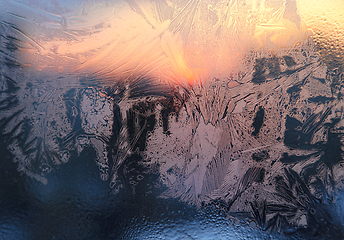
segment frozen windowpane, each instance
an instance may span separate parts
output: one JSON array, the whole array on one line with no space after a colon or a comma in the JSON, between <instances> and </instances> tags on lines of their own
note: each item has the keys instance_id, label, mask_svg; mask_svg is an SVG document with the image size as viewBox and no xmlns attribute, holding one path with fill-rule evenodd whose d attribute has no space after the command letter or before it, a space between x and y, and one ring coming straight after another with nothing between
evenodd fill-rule
<instances>
[{"instance_id":1,"label":"frozen windowpane","mask_svg":"<svg viewBox=\"0 0 344 240\"><path fill-rule=\"evenodd\" d=\"M344 3L340 0L323 1L315 0L223 1L207 0L153 0L67 1L1 0L0 5L0 170L0 238L7 239L287 239L344 239L343 182L343 139L344 17Z\"/></svg>"}]
</instances>

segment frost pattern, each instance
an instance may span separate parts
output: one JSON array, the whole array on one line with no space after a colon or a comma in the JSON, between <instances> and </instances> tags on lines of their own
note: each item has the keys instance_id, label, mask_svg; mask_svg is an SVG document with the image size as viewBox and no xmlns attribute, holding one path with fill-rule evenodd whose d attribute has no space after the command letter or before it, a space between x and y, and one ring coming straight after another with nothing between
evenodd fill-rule
<instances>
[{"instance_id":1,"label":"frost pattern","mask_svg":"<svg viewBox=\"0 0 344 240\"><path fill-rule=\"evenodd\" d=\"M234 224L240 221L264 230L304 235L311 234L340 239L343 235L341 217L337 211L340 193L343 188L343 93L343 68L338 60L332 64L322 51L318 52L303 20L307 14L297 14L297 7L304 8L299 2L287 1L129 1L97 2L83 1L72 7L66 2L56 9L48 4L40 6L31 6L25 1L1 2L1 46L0 117L1 139L10 151L21 172L48 186L49 182L45 176L89 148L94 149L101 179L108 181L112 194L151 194L165 198L176 198L207 210L218 211Z\"/></svg>"}]
</instances>

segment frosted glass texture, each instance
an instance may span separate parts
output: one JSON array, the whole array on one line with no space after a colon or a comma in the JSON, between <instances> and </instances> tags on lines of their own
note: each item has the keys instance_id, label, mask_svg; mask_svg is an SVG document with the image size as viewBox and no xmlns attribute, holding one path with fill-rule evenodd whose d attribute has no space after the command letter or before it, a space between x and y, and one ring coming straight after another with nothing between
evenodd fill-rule
<instances>
[{"instance_id":1,"label":"frosted glass texture","mask_svg":"<svg viewBox=\"0 0 344 240\"><path fill-rule=\"evenodd\" d=\"M270 0L266 1L156 0L69 1L65 0L23 1L0 0L0 209L0 239L344 239L343 163L344 105L342 88L344 77L344 3L340 0Z\"/></svg>"}]
</instances>

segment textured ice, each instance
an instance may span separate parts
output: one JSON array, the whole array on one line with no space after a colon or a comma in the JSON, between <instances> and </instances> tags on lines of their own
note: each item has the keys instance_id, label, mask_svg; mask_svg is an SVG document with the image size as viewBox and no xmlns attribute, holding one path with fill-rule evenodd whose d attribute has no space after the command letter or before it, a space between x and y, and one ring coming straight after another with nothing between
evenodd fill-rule
<instances>
[{"instance_id":1,"label":"textured ice","mask_svg":"<svg viewBox=\"0 0 344 240\"><path fill-rule=\"evenodd\" d=\"M15 162L17 171L29 179L29 191L45 204L63 203L66 216L69 202L75 200L85 212L98 204L98 198L105 199L103 192L98 196L97 189L107 186L106 190L126 207L126 199L143 200L153 196L155 203L174 199L198 208L198 213L182 210L191 217L176 219L173 212L154 206L143 207L143 216L151 216L150 220L131 215L134 210L117 210L118 205L109 200L101 209L111 212L104 218L116 221L116 231L106 230L111 239L150 239L154 238L179 239L239 238L268 239L268 233L290 234L296 238L343 239L343 215L342 198L344 172L343 167L343 54L343 4L339 1L319 2L285 0L267 1L157 1L153 0L101 1L6 1L0 1L0 136L3 161ZM21 237L21 221L0 219L1 235ZM128 214L123 226L117 222L120 214ZM42 239L62 238L57 231ZM86 230L85 239L98 239ZM75 217L71 217L71 226L79 224ZM168 217L154 215L156 211L166 213ZM218 214L219 218L209 219L207 214ZM76 237L67 230L63 234Z\"/></svg>"}]
</instances>

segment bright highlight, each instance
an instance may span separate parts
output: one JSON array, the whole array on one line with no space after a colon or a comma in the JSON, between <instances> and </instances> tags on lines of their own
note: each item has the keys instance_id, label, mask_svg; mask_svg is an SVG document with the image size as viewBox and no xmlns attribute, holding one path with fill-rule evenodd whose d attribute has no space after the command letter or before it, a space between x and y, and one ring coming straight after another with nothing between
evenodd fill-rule
<instances>
[{"instance_id":1,"label":"bright highlight","mask_svg":"<svg viewBox=\"0 0 344 240\"><path fill-rule=\"evenodd\" d=\"M53 69L92 76L107 82L123 80L141 77L171 84L192 85L196 83L203 83L209 79L216 78L227 79L247 53L261 49L275 53L281 50L295 46L305 38L306 28L293 12L295 10L286 5L286 1L173 1L157 1L129 0L123 2L110 4L85 4L82 13L78 12L69 13L64 16L57 16L41 11L45 18L40 22L36 20L36 30L25 33L40 46L33 55L28 54L29 60L38 70ZM24 18L31 19L27 11L19 14L24 14ZM40 32L35 36L34 32Z\"/></svg>"}]
</instances>

